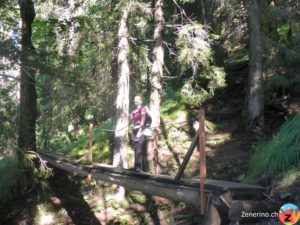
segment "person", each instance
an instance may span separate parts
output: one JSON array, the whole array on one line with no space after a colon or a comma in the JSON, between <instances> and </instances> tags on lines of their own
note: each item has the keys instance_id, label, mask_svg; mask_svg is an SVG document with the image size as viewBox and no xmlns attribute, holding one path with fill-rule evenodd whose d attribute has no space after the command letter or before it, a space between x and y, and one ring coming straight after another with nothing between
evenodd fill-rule
<instances>
[{"instance_id":1,"label":"person","mask_svg":"<svg viewBox=\"0 0 300 225\"><path fill-rule=\"evenodd\" d=\"M133 124L132 137L134 145L135 157L135 161L134 168L137 172L143 170L143 146L145 139L142 133L145 126L146 113L146 109L142 106L142 98L139 96L135 96L134 99L135 108L131 113L131 119Z\"/></svg>"}]
</instances>

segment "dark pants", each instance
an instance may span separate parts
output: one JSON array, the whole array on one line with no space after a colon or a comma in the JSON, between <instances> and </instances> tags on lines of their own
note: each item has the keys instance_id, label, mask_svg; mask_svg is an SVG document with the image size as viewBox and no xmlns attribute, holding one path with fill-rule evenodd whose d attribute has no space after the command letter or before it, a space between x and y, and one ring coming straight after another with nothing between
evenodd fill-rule
<instances>
[{"instance_id":1,"label":"dark pants","mask_svg":"<svg viewBox=\"0 0 300 225\"><path fill-rule=\"evenodd\" d=\"M137 169L138 169L142 170L143 168L143 151L144 139L145 141L144 136L142 136L138 139L140 140L134 141L135 160L135 164L134 168Z\"/></svg>"}]
</instances>

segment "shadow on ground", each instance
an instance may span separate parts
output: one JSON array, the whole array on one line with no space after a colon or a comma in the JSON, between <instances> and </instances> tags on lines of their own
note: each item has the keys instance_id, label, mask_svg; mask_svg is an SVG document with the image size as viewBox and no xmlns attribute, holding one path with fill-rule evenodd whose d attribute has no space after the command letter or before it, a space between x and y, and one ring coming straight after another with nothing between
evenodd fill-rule
<instances>
[{"instance_id":1,"label":"shadow on ground","mask_svg":"<svg viewBox=\"0 0 300 225\"><path fill-rule=\"evenodd\" d=\"M78 225L102 225L94 214L89 205L85 200L83 195L81 193L80 187L81 185L80 178L71 176L61 170L55 169L54 172L54 176L51 177L49 181L52 190L56 196L61 202L60 207L65 209L71 219L73 224Z\"/></svg>"}]
</instances>

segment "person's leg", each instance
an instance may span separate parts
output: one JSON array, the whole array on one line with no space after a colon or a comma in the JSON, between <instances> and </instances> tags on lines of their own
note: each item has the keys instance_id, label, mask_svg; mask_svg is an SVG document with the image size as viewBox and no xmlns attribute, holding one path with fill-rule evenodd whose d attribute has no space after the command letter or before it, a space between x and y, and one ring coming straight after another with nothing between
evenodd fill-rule
<instances>
[{"instance_id":1,"label":"person's leg","mask_svg":"<svg viewBox=\"0 0 300 225\"><path fill-rule=\"evenodd\" d=\"M135 169L142 170L143 168L143 147L144 139L142 136L139 141L135 142Z\"/></svg>"},{"instance_id":2,"label":"person's leg","mask_svg":"<svg viewBox=\"0 0 300 225\"><path fill-rule=\"evenodd\" d=\"M142 143L138 142L136 142L135 145L135 169L137 169L141 170L142 168Z\"/></svg>"}]
</instances>

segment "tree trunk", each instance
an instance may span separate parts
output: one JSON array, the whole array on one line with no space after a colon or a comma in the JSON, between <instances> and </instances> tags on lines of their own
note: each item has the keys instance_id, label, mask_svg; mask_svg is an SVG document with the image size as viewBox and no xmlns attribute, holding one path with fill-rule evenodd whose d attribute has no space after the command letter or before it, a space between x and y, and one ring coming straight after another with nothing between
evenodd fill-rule
<instances>
[{"instance_id":1,"label":"tree trunk","mask_svg":"<svg viewBox=\"0 0 300 225\"><path fill-rule=\"evenodd\" d=\"M35 16L34 3L30 0L19 0L21 19L22 19L21 42L21 66L20 77L21 75L20 84L20 103L18 127L18 145L21 150L36 150L36 139L35 130L37 114L37 99L35 81L35 70L33 64L34 52L34 48L31 40L32 32L32 24L34 20Z\"/></svg>"},{"instance_id":2,"label":"tree trunk","mask_svg":"<svg viewBox=\"0 0 300 225\"><path fill-rule=\"evenodd\" d=\"M252 131L257 128L261 129L264 125L263 108L263 95L262 82L263 78L262 67L262 52L261 35L260 14L259 5L257 0L251 0L249 8L249 22L250 38L249 51L250 63L249 68L248 87L245 107L245 113L247 128Z\"/></svg>"},{"instance_id":3,"label":"tree trunk","mask_svg":"<svg viewBox=\"0 0 300 225\"><path fill-rule=\"evenodd\" d=\"M155 4L155 8L154 17L156 25L154 32L154 39L153 60L151 84L150 108L152 116L152 126L155 131L152 140L148 141L147 154L147 162L149 171L157 173L159 170L158 165L158 156L157 158L158 150L158 140L160 121L160 110L162 87L162 80L164 61L164 52L162 34L163 36L164 21L163 8L164 0L156 0Z\"/></svg>"},{"instance_id":4,"label":"tree trunk","mask_svg":"<svg viewBox=\"0 0 300 225\"><path fill-rule=\"evenodd\" d=\"M118 85L116 105L116 119L117 117L115 136L115 144L113 160L113 165L124 168L128 168L128 158L127 160L128 142L129 106L129 71L128 56L129 52L128 31L127 23L129 12L130 7L124 8L124 11L120 23L119 31L118 32L119 42L118 46L119 50L118 57L118 78L119 76ZM123 198L125 196L125 192L123 188L120 188L119 191L120 198Z\"/></svg>"},{"instance_id":5,"label":"tree trunk","mask_svg":"<svg viewBox=\"0 0 300 225\"><path fill-rule=\"evenodd\" d=\"M21 150L17 152L17 157L19 164L20 171L23 173L18 181L20 186L20 194L22 195L26 193L28 189L29 185L32 181L33 174L32 171L25 170L24 165L24 151L29 150L36 151L36 139L35 130L37 114L37 99L35 83L35 70L33 65L34 57L34 48L31 40L32 32L32 24L34 20L35 16L34 4L33 4L32 0L19 0L20 12L21 17L22 21L21 36L21 53L20 60L21 64L20 75L20 103L19 107L18 130L18 146Z\"/></svg>"}]
</instances>

